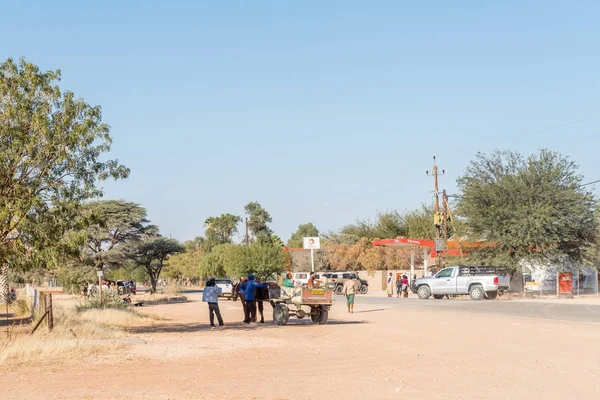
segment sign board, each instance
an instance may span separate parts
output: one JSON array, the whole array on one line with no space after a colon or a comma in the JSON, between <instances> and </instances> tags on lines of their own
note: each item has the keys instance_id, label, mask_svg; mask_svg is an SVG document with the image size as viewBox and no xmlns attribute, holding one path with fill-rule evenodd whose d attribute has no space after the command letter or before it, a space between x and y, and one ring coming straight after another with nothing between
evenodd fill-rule
<instances>
[{"instance_id":1,"label":"sign board","mask_svg":"<svg viewBox=\"0 0 600 400\"><path fill-rule=\"evenodd\" d=\"M97 272L97 276L100 277L104 276L103 275L103 271L102 270L98 270Z\"/></svg>"},{"instance_id":2,"label":"sign board","mask_svg":"<svg viewBox=\"0 0 600 400\"><path fill-rule=\"evenodd\" d=\"M435 244L436 252L440 252L444 251L445 247L445 244L444 239L438 238L435 239Z\"/></svg>"},{"instance_id":3,"label":"sign board","mask_svg":"<svg viewBox=\"0 0 600 400\"><path fill-rule=\"evenodd\" d=\"M570 272L561 272L559 275L559 293L562 294L572 294L572 288L573 274Z\"/></svg>"},{"instance_id":4,"label":"sign board","mask_svg":"<svg viewBox=\"0 0 600 400\"><path fill-rule=\"evenodd\" d=\"M303 238L304 242L304 249L320 249L320 238L318 237L305 237Z\"/></svg>"}]
</instances>

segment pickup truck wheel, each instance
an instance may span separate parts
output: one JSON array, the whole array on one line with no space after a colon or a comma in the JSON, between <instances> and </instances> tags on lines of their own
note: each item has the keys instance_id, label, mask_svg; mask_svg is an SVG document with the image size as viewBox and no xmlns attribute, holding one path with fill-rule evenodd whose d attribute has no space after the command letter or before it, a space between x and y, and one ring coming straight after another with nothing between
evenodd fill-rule
<instances>
[{"instance_id":1,"label":"pickup truck wheel","mask_svg":"<svg viewBox=\"0 0 600 400\"><path fill-rule=\"evenodd\" d=\"M431 292L430 288L426 285L421 285L423 286L418 287L417 292L419 298L422 299L427 299L431 296Z\"/></svg>"},{"instance_id":2,"label":"pickup truck wheel","mask_svg":"<svg viewBox=\"0 0 600 400\"><path fill-rule=\"evenodd\" d=\"M490 291L486 292L486 299L489 300L495 300L498 296L498 292L496 291Z\"/></svg>"},{"instance_id":3,"label":"pickup truck wheel","mask_svg":"<svg viewBox=\"0 0 600 400\"><path fill-rule=\"evenodd\" d=\"M443 299L444 295L433 295L434 299L438 300Z\"/></svg>"},{"instance_id":4,"label":"pickup truck wheel","mask_svg":"<svg viewBox=\"0 0 600 400\"><path fill-rule=\"evenodd\" d=\"M485 293L482 286L480 285L474 285L469 289L469 294L472 300L480 300L484 299Z\"/></svg>"},{"instance_id":5,"label":"pickup truck wheel","mask_svg":"<svg viewBox=\"0 0 600 400\"><path fill-rule=\"evenodd\" d=\"M363 284L360 288L359 291L360 294L364 294L363 295L368 293L368 286Z\"/></svg>"}]
</instances>

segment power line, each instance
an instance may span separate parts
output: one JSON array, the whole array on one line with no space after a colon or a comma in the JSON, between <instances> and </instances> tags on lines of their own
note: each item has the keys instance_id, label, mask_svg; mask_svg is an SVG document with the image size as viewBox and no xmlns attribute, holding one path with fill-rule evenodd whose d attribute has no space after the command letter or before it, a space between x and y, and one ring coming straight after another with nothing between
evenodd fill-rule
<instances>
[{"instance_id":1,"label":"power line","mask_svg":"<svg viewBox=\"0 0 600 400\"><path fill-rule=\"evenodd\" d=\"M579 185L581 187L591 185L597 183L599 183L600 182L600 178L599 180L597 180L583 184Z\"/></svg>"}]
</instances>

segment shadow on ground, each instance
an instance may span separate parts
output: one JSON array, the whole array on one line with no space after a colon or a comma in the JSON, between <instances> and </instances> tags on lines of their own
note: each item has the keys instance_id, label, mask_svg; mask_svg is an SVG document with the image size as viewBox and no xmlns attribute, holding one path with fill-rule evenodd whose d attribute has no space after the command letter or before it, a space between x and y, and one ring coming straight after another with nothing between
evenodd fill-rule
<instances>
[{"instance_id":1,"label":"shadow on ground","mask_svg":"<svg viewBox=\"0 0 600 400\"><path fill-rule=\"evenodd\" d=\"M151 333L187 333L214 330L206 323L195 323L183 324L158 324L147 326L128 328L127 331L134 334ZM301 327L301 328L316 326L309 320L297 321L291 321L285 326L279 326L270 321L260 324L247 324L240 322L226 323L224 327L213 329L217 331L222 330L250 331L268 329L287 329ZM365 324L369 322L365 321L349 321L329 320L326 325L350 325Z\"/></svg>"},{"instance_id":2,"label":"shadow on ground","mask_svg":"<svg viewBox=\"0 0 600 400\"><path fill-rule=\"evenodd\" d=\"M362 313L377 312L386 310L383 308L379 308L381 309L373 309L369 310L357 311L354 312L355 314Z\"/></svg>"}]
</instances>

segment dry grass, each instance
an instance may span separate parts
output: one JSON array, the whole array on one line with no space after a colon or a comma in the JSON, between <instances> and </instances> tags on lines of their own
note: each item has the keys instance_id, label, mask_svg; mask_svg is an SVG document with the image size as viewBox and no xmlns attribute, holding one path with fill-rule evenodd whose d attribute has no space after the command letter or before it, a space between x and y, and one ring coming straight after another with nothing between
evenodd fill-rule
<instances>
[{"instance_id":1,"label":"dry grass","mask_svg":"<svg viewBox=\"0 0 600 400\"><path fill-rule=\"evenodd\" d=\"M77 358L78 359L103 354L107 354L125 345L118 339L125 335L123 328L142 325L151 321L152 317L145 316L130 310L106 309L97 309L89 310L79 313L73 310L68 310L57 307L54 313L55 329L49 333L46 328L42 327L33 335L23 335L16 338L0 349L0 366L4 367L20 365L35 365Z\"/></svg>"},{"instance_id":2,"label":"dry grass","mask_svg":"<svg viewBox=\"0 0 600 400\"><path fill-rule=\"evenodd\" d=\"M134 298L132 298L132 303L140 302L144 302L144 305L160 304L177 303L187 302L187 297L178 292L175 290L171 293L167 292L162 294L160 293L154 294L146 293L142 295L138 295Z\"/></svg>"}]
</instances>

